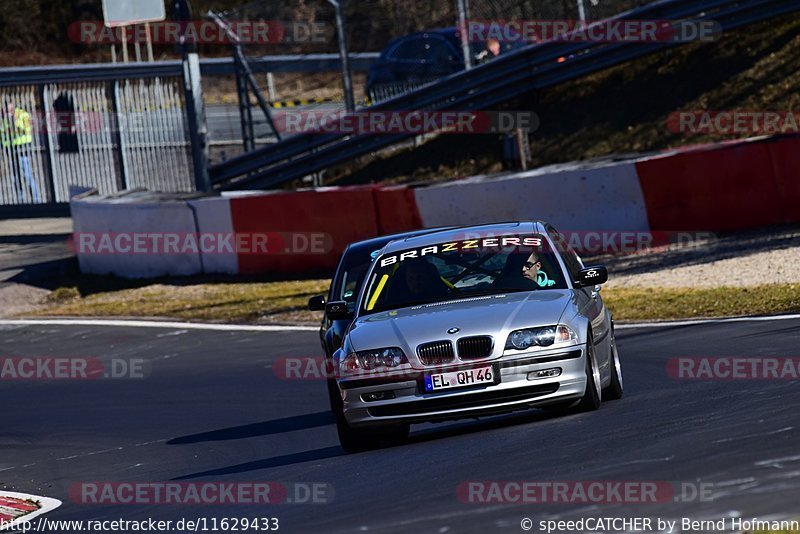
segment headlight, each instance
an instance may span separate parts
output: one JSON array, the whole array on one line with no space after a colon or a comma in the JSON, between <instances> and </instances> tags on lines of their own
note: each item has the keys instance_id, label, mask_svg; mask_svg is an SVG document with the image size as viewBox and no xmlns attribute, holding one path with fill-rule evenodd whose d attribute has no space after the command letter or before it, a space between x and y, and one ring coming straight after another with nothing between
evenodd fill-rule
<instances>
[{"instance_id":1,"label":"headlight","mask_svg":"<svg viewBox=\"0 0 800 534\"><path fill-rule=\"evenodd\" d=\"M511 332L506 343L505 349L510 349L523 350L534 346L547 347L558 345L575 343L577 337L573 330L564 325L558 325L539 328L526 329L516 330Z\"/></svg>"},{"instance_id":2,"label":"headlight","mask_svg":"<svg viewBox=\"0 0 800 534\"><path fill-rule=\"evenodd\" d=\"M400 348L394 347L386 348L364 351L348 354L341 364L341 370L344 372L353 372L359 369L369 371L384 368L392 369L409 362Z\"/></svg>"}]
</instances>

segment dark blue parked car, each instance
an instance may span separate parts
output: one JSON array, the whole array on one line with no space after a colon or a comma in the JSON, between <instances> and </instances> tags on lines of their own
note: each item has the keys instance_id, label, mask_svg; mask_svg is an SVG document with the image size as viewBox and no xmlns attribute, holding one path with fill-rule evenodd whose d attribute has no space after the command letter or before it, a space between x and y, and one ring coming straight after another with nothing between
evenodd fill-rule
<instances>
[{"instance_id":1,"label":"dark blue parked car","mask_svg":"<svg viewBox=\"0 0 800 534\"><path fill-rule=\"evenodd\" d=\"M393 39L382 52L378 60L370 68L367 80L366 93L373 103L384 100L465 68L458 28L452 27L414 33ZM488 59L486 42L471 42L470 47L473 57L473 63L479 63ZM499 54L525 45L520 41L499 42Z\"/></svg>"}]
</instances>

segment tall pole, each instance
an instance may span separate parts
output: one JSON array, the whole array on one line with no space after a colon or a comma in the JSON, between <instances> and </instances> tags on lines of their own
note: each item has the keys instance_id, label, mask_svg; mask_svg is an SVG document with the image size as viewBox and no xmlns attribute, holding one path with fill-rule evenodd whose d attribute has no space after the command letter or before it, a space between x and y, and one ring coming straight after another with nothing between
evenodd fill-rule
<instances>
[{"instance_id":1,"label":"tall pole","mask_svg":"<svg viewBox=\"0 0 800 534\"><path fill-rule=\"evenodd\" d=\"M178 44L182 57L183 76L187 123L189 131L196 191L207 192L212 190L208 169L208 133L202 89L199 57L197 50L196 43L182 34ZM172 0L173 18L181 23L191 20L191 10L187 0Z\"/></svg>"},{"instance_id":2,"label":"tall pole","mask_svg":"<svg viewBox=\"0 0 800 534\"><path fill-rule=\"evenodd\" d=\"M129 63L129 58L127 44L127 34L126 27L122 25L121 30L121 34L123 50L123 63Z\"/></svg>"},{"instance_id":3,"label":"tall pole","mask_svg":"<svg viewBox=\"0 0 800 534\"><path fill-rule=\"evenodd\" d=\"M341 0L328 0L329 3L333 5L335 12L341 67L341 72L344 94L346 111L351 114L355 109L355 104L353 92L352 80L347 47L345 30L344 29L344 19L341 7Z\"/></svg>"},{"instance_id":4,"label":"tall pole","mask_svg":"<svg viewBox=\"0 0 800 534\"><path fill-rule=\"evenodd\" d=\"M578 13L580 21L582 22L586 22L587 18L586 17L586 10L584 0L577 0Z\"/></svg>"},{"instance_id":5,"label":"tall pole","mask_svg":"<svg viewBox=\"0 0 800 534\"><path fill-rule=\"evenodd\" d=\"M472 61L467 23L467 0L456 0L457 4L458 16L459 22L458 24L463 56L465 67L467 70L472 68Z\"/></svg>"},{"instance_id":6,"label":"tall pole","mask_svg":"<svg viewBox=\"0 0 800 534\"><path fill-rule=\"evenodd\" d=\"M189 130L195 179L195 187L197 191L206 192L211 191L211 185L208 170L208 154L207 129L201 83L199 57L196 52L189 52L185 50L182 63L183 69L184 92L185 96L188 128Z\"/></svg>"},{"instance_id":7,"label":"tall pole","mask_svg":"<svg viewBox=\"0 0 800 534\"><path fill-rule=\"evenodd\" d=\"M146 30L146 40L148 59L149 62L154 62L154 58L152 37L150 24L146 22L145 26Z\"/></svg>"}]
</instances>

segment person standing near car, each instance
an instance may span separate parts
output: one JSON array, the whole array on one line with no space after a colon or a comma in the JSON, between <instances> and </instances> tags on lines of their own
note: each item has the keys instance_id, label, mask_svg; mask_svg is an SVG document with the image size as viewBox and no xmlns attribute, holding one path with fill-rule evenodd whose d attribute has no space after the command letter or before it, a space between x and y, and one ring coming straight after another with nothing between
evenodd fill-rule
<instances>
[{"instance_id":1,"label":"person standing near car","mask_svg":"<svg viewBox=\"0 0 800 534\"><path fill-rule=\"evenodd\" d=\"M30 114L25 110L9 102L3 108L3 116L0 122L0 141L4 153L12 159L9 163L15 181L19 202L24 204L27 190L31 195L34 203L42 202L39 188L32 176L31 163L29 154L33 140L33 132Z\"/></svg>"}]
</instances>

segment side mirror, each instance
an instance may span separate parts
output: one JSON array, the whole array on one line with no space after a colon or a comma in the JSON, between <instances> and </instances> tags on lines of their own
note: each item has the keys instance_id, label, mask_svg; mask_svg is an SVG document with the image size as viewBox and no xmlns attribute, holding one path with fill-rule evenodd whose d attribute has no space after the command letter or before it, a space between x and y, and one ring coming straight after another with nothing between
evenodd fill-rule
<instances>
[{"instance_id":1,"label":"side mirror","mask_svg":"<svg viewBox=\"0 0 800 534\"><path fill-rule=\"evenodd\" d=\"M335 301L333 302L328 302L325 306L325 312L328 318L329 319L334 320L351 319L354 317L354 313L349 311L347 302L343 301Z\"/></svg>"},{"instance_id":2,"label":"side mirror","mask_svg":"<svg viewBox=\"0 0 800 534\"><path fill-rule=\"evenodd\" d=\"M578 280L576 281L580 288L581 287L600 285L604 283L608 280L608 275L607 268L602 265L597 265L585 268L580 271Z\"/></svg>"},{"instance_id":3,"label":"side mirror","mask_svg":"<svg viewBox=\"0 0 800 534\"><path fill-rule=\"evenodd\" d=\"M322 311L326 309L325 295L316 295L318 296L311 297L308 301L307 307L311 311Z\"/></svg>"}]
</instances>

